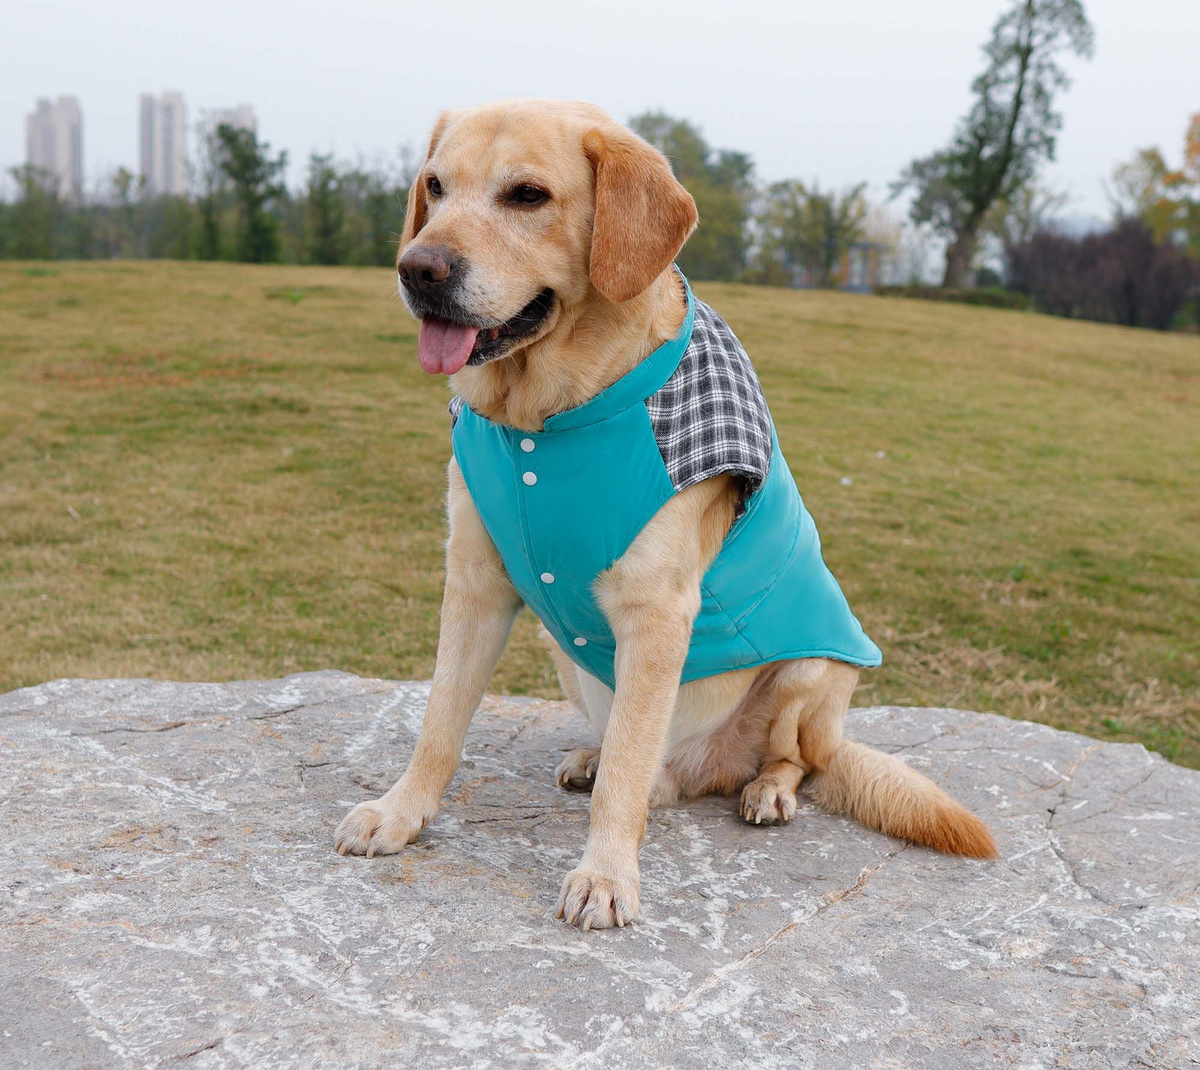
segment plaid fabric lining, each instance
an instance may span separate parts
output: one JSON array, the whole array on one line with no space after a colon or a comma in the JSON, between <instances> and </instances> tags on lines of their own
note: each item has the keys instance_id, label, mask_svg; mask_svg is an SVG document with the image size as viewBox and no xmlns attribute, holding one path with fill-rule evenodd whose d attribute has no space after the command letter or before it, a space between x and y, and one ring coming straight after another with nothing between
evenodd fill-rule
<instances>
[{"instance_id":1,"label":"plaid fabric lining","mask_svg":"<svg viewBox=\"0 0 1200 1070\"><path fill-rule=\"evenodd\" d=\"M696 299L692 338L676 371L662 388L645 400L655 437L667 471L677 492L724 472L741 476L746 483L743 501L759 487L767 476L773 446L771 418L758 378L743 347L723 319L710 307Z\"/></svg>"},{"instance_id":2,"label":"plaid fabric lining","mask_svg":"<svg viewBox=\"0 0 1200 1070\"><path fill-rule=\"evenodd\" d=\"M765 481L772 453L772 421L761 387L748 355L724 320L710 307L696 299L693 334L678 367L665 384L645 401L657 444L676 493L719 474L728 473L744 478L743 502ZM461 412L464 400L456 394L448 405L452 427Z\"/></svg>"}]
</instances>

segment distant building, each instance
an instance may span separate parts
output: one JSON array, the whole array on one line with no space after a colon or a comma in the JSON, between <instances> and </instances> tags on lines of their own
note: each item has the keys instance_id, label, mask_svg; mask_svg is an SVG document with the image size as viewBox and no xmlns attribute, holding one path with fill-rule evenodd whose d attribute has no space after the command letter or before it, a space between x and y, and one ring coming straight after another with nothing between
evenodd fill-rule
<instances>
[{"instance_id":1,"label":"distant building","mask_svg":"<svg viewBox=\"0 0 1200 1070\"><path fill-rule=\"evenodd\" d=\"M234 108L217 108L206 111L203 125L206 135L214 133L220 125L224 125L256 133L257 123L253 107L249 105L242 105Z\"/></svg>"},{"instance_id":2,"label":"distant building","mask_svg":"<svg viewBox=\"0 0 1200 1070\"><path fill-rule=\"evenodd\" d=\"M256 134L257 122L253 107L249 105L243 105L233 108L217 108L205 110L200 124L201 150L203 162L201 166L202 181L209 181L204 176L219 172L224 158L224 151L217 138L218 128L223 125Z\"/></svg>"},{"instance_id":3,"label":"distant building","mask_svg":"<svg viewBox=\"0 0 1200 1070\"><path fill-rule=\"evenodd\" d=\"M34 111L26 117L26 163L48 173L61 195L73 200L80 200L83 188L82 115L78 100L74 97L60 96L55 103L44 97L38 100Z\"/></svg>"},{"instance_id":4,"label":"distant building","mask_svg":"<svg viewBox=\"0 0 1200 1070\"><path fill-rule=\"evenodd\" d=\"M139 169L147 191L152 194L186 195L188 185L186 131L186 108L182 92L165 92L157 98L149 94L141 94L139 101Z\"/></svg>"}]
</instances>

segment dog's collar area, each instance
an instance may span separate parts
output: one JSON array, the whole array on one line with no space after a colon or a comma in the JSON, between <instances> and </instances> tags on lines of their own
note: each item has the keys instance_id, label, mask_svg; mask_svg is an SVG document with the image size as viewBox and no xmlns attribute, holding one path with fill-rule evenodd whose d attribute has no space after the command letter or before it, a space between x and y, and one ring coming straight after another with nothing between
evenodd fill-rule
<instances>
[{"instance_id":1,"label":"dog's collar area","mask_svg":"<svg viewBox=\"0 0 1200 1070\"><path fill-rule=\"evenodd\" d=\"M676 370L691 341L695 318L695 300L689 284L680 271L679 276L684 288L686 299L686 312L682 325L674 337L661 345L622 378L587 402L547 418L541 432L521 432L521 436L545 434L574 429L598 422L643 402L661 388ZM457 415L453 400L451 406L452 415ZM477 418L495 423L476 413Z\"/></svg>"},{"instance_id":2,"label":"dog's collar area","mask_svg":"<svg viewBox=\"0 0 1200 1070\"><path fill-rule=\"evenodd\" d=\"M540 432L519 432L533 440L538 436L573 429L597 423L644 401L665 385L679 365L691 341L695 322L695 299L685 276L676 269L685 292L686 310L682 325L674 337L661 345L622 378L587 402L547 418ZM466 404L460 395L450 401L449 410L454 421ZM517 431L473 411L474 417L516 433Z\"/></svg>"},{"instance_id":3,"label":"dog's collar area","mask_svg":"<svg viewBox=\"0 0 1200 1070\"><path fill-rule=\"evenodd\" d=\"M675 337L663 343L628 373L593 398L581 405L550 417L545 421L543 433L572 429L596 422L643 402L662 387L676 370L691 340L695 317L694 297L685 277L680 273L686 296L686 313L682 324Z\"/></svg>"}]
</instances>

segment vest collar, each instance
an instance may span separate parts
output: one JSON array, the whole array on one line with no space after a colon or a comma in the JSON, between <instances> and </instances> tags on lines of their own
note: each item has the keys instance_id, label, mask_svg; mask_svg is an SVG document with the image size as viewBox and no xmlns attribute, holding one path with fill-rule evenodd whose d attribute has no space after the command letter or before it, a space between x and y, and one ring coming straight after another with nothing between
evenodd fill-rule
<instances>
[{"instance_id":1,"label":"vest collar","mask_svg":"<svg viewBox=\"0 0 1200 1070\"><path fill-rule=\"evenodd\" d=\"M686 278L675 268L686 292L686 314L677 335L662 344L624 376L587 402L549 417L544 421L543 434L577 428L598 422L642 402L660 389L676 370L691 340L695 316L694 297Z\"/></svg>"}]
</instances>

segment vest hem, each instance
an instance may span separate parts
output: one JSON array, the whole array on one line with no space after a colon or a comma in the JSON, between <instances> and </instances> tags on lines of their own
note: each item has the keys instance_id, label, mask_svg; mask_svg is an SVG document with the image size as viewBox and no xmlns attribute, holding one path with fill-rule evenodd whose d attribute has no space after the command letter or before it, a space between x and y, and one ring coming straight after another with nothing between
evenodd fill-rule
<instances>
[{"instance_id":1,"label":"vest hem","mask_svg":"<svg viewBox=\"0 0 1200 1070\"><path fill-rule=\"evenodd\" d=\"M840 651L824 650L795 650L782 652L752 661L714 670L710 672L703 671L693 674L686 672L681 676L681 684L723 675L729 672L752 668L756 668L781 661L821 658L842 662L861 668L875 668L881 666L883 657L856 657Z\"/></svg>"}]
</instances>

